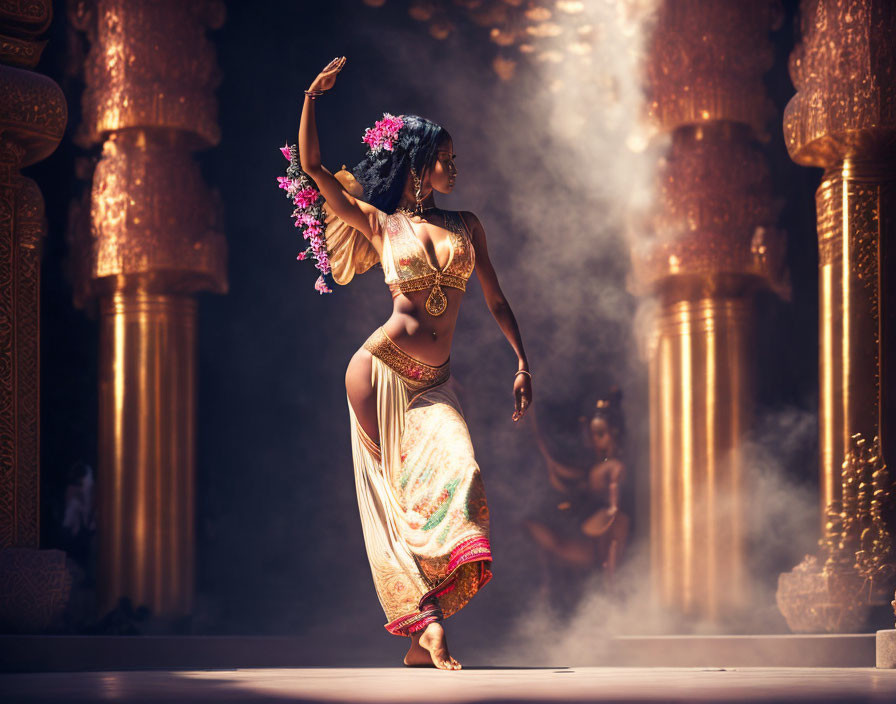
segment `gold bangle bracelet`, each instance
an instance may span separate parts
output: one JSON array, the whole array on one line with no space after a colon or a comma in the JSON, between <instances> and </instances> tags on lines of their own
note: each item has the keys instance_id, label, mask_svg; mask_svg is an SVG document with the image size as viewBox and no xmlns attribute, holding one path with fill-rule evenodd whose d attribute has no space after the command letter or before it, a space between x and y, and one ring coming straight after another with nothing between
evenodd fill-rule
<instances>
[{"instance_id":1,"label":"gold bangle bracelet","mask_svg":"<svg viewBox=\"0 0 896 704\"><path fill-rule=\"evenodd\" d=\"M530 372L526 370L520 370L515 374L514 379L521 374L525 374L526 375L532 380L532 376Z\"/></svg>"}]
</instances>

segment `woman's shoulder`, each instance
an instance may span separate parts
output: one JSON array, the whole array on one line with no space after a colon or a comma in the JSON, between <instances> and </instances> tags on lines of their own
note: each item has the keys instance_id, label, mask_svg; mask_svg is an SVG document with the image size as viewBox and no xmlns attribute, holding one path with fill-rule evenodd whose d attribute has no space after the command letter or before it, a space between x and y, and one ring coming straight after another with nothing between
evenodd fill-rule
<instances>
[{"instance_id":1,"label":"woman's shoulder","mask_svg":"<svg viewBox=\"0 0 896 704\"><path fill-rule=\"evenodd\" d=\"M479 220L475 213L471 211L450 211L461 217L467 221L472 222L479 223Z\"/></svg>"},{"instance_id":2,"label":"woman's shoulder","mask_svg":"<svg viewBox=\"0 0 896 704\"><path fill-rule=\"evenodd\" d=\"M482 226L477 216L472 211L446 211L444 212L452 214L456 217L458 217L467 231L472 236L477 230L482 231Z\"/></svg>"}]
</instances>

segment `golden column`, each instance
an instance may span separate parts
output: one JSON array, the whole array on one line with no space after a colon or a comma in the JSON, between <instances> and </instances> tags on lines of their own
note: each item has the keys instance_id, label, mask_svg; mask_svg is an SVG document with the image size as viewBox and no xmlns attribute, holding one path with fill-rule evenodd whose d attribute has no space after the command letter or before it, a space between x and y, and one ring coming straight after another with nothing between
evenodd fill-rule
<instances>
[{"instance_id":1,"label":"golden column","mask_svg":"<svg viewBox=\"0 0 896 704\"><path fill-rule=\"evenodd\" d=\"M880 591L886 583L875 583L875 571L868 568L868 554L880 565L896 558L879 540L876 547L857 543L872 518L873 503L853 500L850 487L855 484L860 495L874 473L880 474L887 443L893 439L896 396L889 375L894 360L893 265L894 214L896 205L896 4L886 0L805 0L800 4L801 39L790 57L790 73L797 91L784 110L784 135L791 158L800 165L823 167L825 172L816 194L819 265L819 411L821 524L824 537L822 560L809 560L779 581L779 604L794 631L862 629L870 603L889 601ZM880 489L876 502L893 501L892 489ZM880 529L892 538L894 516L888 516L889 527ZM856 551L864 549L857 564Z\"/></svg>"},{"instance_id":2,"label":"golden column","mask_svg":"<svg viewBox=\"0 0 896 704\"><path fill-rule=\"evenodd\" d=\"M100 0L73 4L70 20L87 35L90 49L86 59L82 125L78 138L83 145L102 144L102 156L93 174L89 216L89 236L82 253L88 260L89 291L100 301L99 444L98 490L100 549L100 608L111 608L121 596L148 607L159 617L176 617L191 612L194 576L194 482L196 303L192 294L201 290L226 292L226 246L218 218L219 204L204 183L191 152L219 142L216 101L213 92L218 80L214 51L205 31L223 24L224 6L215 0L134 2L127 0Z\"/></svg>"},{"instance_id":3,"label":"golden column","mask_svg":"<svg viewBox=\"0 0 896 704\"><path fill-rule=\"evenodd\" d=\"M881 268L881 255L895 235L893 224L896 168L896 5L885 0L823 0L801 3L801 40L790 57L790 72L797 91L785 109L784 132L789 153L796 163L826 169L816 195L819 252L820 474L822 517L828 505L840 499L841 467L852 435L859 433L869 439L882 434L882 414L886 405L892 409L894 395L881 378L882 346L887 342L880 328L887 322L882 299L885 272Z\"/></svg>"},{"instance_id":4,"label":"golden column","mask_svg":"<svg viewBox=\"0 0 896 704\"><path fill-rule=\"evenodd\" d=\"M52 1L36 0L28 3L3 3L0 7L0 630L37 631L50 627L67 602L71 578L65 566L65 553L57 550L38 550L40 529L39 392L40 327L39 320L41 246L46 230L43 198L36 182L19 174L22 168L48 158L62 139L67 119L67 106L61 90L54 81L34 71L46 42L40 38L52 21Z\"/></svg>"},{"instance_id":5,"label":"golden column","mask_svg":"<svg viewBox=\"0 0 896 704\"><path fill-rule=\"evenodd\" d=\"M664 1L648 44L647 77L649 116L656 127L669 138L669 149L659 168L657 205L648 225L652 236L633 252L635 279L642 291L653 294L660 305L648 359L651 442L651 561L653 587L662 604L677 614L717 623L734 622L751 599L746 587L745 523L749 495L740 449L752 416L752 380L753 294L759 286L782 287L783 237L775 226L777 215L764 158L757 145L772 114L761 78L774 61L768 34L780 16L777 2L716 2L712 0Z\"/></svg>"}]
</instances>

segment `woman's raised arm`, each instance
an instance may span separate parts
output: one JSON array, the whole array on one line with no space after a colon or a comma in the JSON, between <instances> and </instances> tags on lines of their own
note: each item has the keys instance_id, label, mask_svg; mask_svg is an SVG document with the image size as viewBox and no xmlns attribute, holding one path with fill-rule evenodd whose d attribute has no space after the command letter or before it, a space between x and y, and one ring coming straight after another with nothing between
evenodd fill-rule
<instances>
[{"instance_id":1,"label":"woman's raised arm","mask_svg":"<svg viewBox=\"0 0 896 704\"><path fill-rule=\"evenodd\" d=\"M301 167L317 185L330 208L341 219L373 241L379 236L372 225L378 215L377 209L373 206L358 200L345 191L337 179L322 166L314 106L315 98L334 86L336 77L345 65L345 56L332 60L315 79L306 93L301 116L298 138L298 148Z\"/></svg>"}]
</instances>

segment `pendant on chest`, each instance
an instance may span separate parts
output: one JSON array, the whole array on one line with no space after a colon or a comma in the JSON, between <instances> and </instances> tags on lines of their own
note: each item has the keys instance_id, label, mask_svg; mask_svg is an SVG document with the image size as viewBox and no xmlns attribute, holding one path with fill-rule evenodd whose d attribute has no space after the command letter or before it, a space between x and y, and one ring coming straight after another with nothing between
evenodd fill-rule
<instances>
[{"instance_id":1,"label":"pendant on chest","mask_svg":"<svg viewBox=\"0 0 896 704\"><path fill-rule=\"evenodd\" d=\"M441 277L441 273L437 272L434 284L426 301L425 306L426 311L434 317L443 314L447 307L447 298L440 285Z\"/></svg>"}]
</instances>

